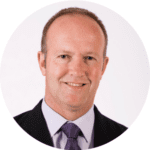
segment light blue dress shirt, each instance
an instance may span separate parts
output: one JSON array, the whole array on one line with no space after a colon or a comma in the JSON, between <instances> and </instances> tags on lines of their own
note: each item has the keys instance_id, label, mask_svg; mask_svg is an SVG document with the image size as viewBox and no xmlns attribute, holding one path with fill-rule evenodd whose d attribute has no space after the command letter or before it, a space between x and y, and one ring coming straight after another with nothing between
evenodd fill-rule
<instances>
[{"instance_id":1,"label":"light blue dress shirt","mask_svg":"<svg viewBox=\"0 0 150 150\"><path fill-rule=\"evenodd\" d=\"M81 130L84 136L85 137L79 136L78 136L77 140L79 145L81 149L85 149L92 148L93 146L93 130L95 117L94 112L94 107L92 106L88 112L79 118L73 121L69 121L67 120L52 109L46 104L45 99L44 99L42 103L42 111L47 124L48 129L52 138L54 144L54 148L55 147L59 148L64 149L67 142L67 138L65 134L61 131L57 133L58 129L59 130L63 124L67 122L71 122L77 125Z\"/></svg>"}]
</instances>

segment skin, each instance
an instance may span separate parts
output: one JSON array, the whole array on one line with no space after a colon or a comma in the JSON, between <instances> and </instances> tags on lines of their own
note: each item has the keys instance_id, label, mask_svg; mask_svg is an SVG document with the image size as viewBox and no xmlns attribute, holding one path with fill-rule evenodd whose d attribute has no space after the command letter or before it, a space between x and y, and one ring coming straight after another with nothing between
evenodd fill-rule
<instances>
[{"instance_id":1,"label":"skin","mask_svg":"<svg viewBox=\"0 0 150 150\"><path fill-rule=\"evenodd\" d=\"M103 58L103 53L105 45L105 38L102 30L96 22L96 21L91 18L87 16L79 15L65 15L56 19L52 24L48 30L46 38L46 46L47 50L46 61L46 68L45 65L44 55L42 52L38 52L38 60L41 72L45 78L46 85L45 92L45 100L48 106L68 120L75 120L83 115L92 107L97 89L104 73L109 60L108 57Z\"/></svg>"}]
</instances>

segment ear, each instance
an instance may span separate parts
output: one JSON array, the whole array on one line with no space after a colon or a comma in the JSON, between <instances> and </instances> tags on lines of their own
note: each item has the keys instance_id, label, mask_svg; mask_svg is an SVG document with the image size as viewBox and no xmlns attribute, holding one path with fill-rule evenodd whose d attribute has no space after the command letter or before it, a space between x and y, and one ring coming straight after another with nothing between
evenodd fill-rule
<instances>
[{"instance_id":1,"label":"ear","mask_svg":"<svg viewBox=\"0 0 150 150\"><path fill-rule=\"evenodd\" d=\"M105 56L103 64L102 72L102 76L104 73L106 68L109 61L109 58Z\"/></svg>"},{"instance_id":2,"label":"ear","mask_svg":"<svg viewBox=\"0 0 150 150\"><path fill-rule=\"evenodd\" d=\"M38 59L39 66L43 76L46 76L46 66L45 68L46 64L45 66L45 60L44 53L40 51L39 51L37 55Z\"/></svg>"}]
</instances>

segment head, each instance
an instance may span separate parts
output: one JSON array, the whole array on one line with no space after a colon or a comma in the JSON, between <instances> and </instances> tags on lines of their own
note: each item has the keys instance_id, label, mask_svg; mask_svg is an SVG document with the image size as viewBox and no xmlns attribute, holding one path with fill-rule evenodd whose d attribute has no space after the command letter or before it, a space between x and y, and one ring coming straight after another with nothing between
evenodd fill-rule
<instances>
[{"instance_id":1,"label":"head","mask_svg":"<svg viewBox=\"0 0 150 150\"><path fill-rule=\"evenodd\" d=\"M45 97L48 104L57 111L57 109L67 109L73 111L82 110L86 111L89 110L93 103L97 88L102 77L105 71L108 61L108 57L106 57L107 35L104 26L100 20L92 13L86 10L77 8L70 8L59 11L55 16L50 19L44 28L43 33L41 48L41 52L38 52L38 59L40 68L42 73L46 78L46 84Z\"/></svg>"},{"instance_id":2,"label":"head","mask_svg":"<svg viewBox=\"0 0 150 150\"><path fill-rule=\"evenodd\" d=\"M46 38L47 32L49 28L54 21L55 20L59 17L67 14L79 14L87 16L89 16L89 17L94 19L98 24L102 30L105 37L105 47L103 53L104 58L106 55L107 50L108 38L107 33L105 27L100 19L93 13L85 9L78 8L74 8L70 7L72 8L63 9L57 13L52 17L49 20L46 24L43 30L42 38L41 43L41 53L42 51L45 55L45 62L46 60L46 56L47 52L46 45Z\"/></svg>"}]
</instances>

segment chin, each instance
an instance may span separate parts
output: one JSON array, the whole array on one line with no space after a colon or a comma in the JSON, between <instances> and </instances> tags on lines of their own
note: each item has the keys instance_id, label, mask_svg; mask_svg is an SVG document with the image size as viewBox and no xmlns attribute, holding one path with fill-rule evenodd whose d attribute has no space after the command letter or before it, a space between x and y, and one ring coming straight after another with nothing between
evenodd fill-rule
<instances>
[{"instance_id":1,"label":"chin","mask_svg":"<svg viewBox=\"0 0 150 150\"><path fill-rule=\"evenodd\" d=\"M82 95L68 94L69 93L61 95L61 100L67 107L74 108L81 108L86 102L87 98L88 97L84 95L80 96Z\"/></svg>"},{"instance_id":2,"label":"chin","mask_svg":"<svg viewBox=\"0 0 150 150\"><path fill-rule=\"evenodd\" d=\"M71 107L74 108L80 107L82 105L80 101L80 103L73 101L67 101L66 104Z\"/></svg>"},{"instance_id":3,"label":"chin","mask_svg":"<svg viewBox=\"0 0 150 150\"><path fill-rule=\"evenodd\" d=\"M82 102L81 99L72 97L68 97L63 100L68 106L73 107L78 107L83 104L80 103ZM83 100L83 99L82 98L82 100Z\"/></svg>"},{"instance_id":4,"label":"chin","mask_svg":"<svg viewBox=\"0 0 150 150\"><path fill-rule=\"evenodd\" d=\"M77 105L73 104L67 104L67 106L69 109L70 110L75 112L80 110L82 107L82 105L78 104L79 105L75 104Z\"/></svg>"}]
</instances>

